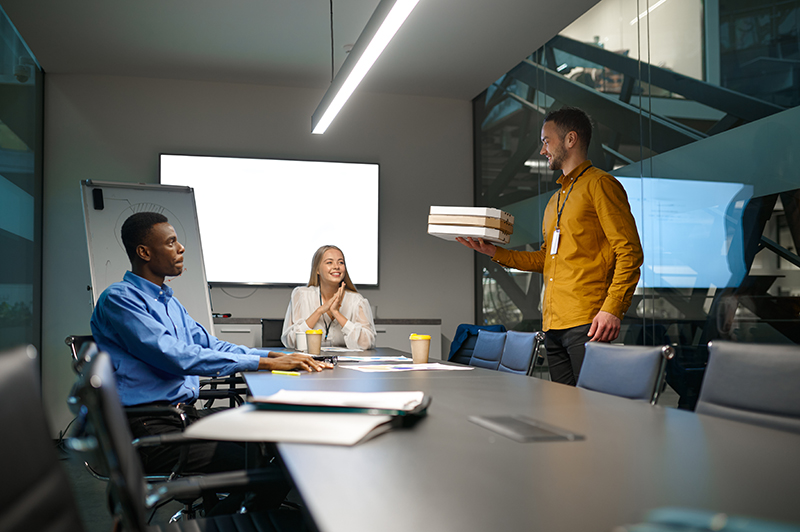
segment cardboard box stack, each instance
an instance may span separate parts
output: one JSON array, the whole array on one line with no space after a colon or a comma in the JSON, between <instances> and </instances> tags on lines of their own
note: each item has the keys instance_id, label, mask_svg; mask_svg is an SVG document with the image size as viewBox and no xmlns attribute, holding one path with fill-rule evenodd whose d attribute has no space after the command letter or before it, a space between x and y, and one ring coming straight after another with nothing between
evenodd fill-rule
<instances>
[{"instance_id":1,"label":"cardboard box stack","mask_svg":"<svg viewBox=\"0 0 800 532\"><path fill-rule=\"evenodd\" d=\"M477 207L431 206L428 221L428 234L447 240L453 240L460 236L464 237L481 238L492 243L507 244L513 231L514 216L495 208Z\"/></svg>"}]
</instances>

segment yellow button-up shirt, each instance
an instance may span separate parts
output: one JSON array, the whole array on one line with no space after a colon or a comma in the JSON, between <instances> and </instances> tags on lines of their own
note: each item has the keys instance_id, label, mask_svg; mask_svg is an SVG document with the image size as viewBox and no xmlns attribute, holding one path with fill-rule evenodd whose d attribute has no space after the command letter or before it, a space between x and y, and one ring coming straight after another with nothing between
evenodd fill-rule
<instances>
[{"instance_id":1,"label":"yellow button-up shirt","mask_svg":"<svg viewBox=\"0 0 800 532\"><path fill-rule=\"evenodd\" d=\"M591 323L595 315L602 310L621 318L631 304L633 294L640 275L639 269L643 261L643 254L638 234L625 191L620 183L607 172L592 166L587 159L567 175L563 175L557 180L562 188L551 197L544 212L542 228L544 240L541 249L535 252L514 251L498 248L492 260L504 266L543 273L545 289L543 311L543 330L570 328ZM560 236L556 253L551 255L551 247L558 216L557 207L563 208L559 226Z\"/></svg>"}]
</instances>

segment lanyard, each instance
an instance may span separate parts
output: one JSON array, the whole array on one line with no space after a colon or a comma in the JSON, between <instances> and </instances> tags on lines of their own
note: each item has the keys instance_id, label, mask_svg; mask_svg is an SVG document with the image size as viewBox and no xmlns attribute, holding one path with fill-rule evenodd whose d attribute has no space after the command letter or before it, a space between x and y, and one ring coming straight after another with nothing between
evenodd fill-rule
<instances>
[{"instance_id":1,"label":"lanyard","mask_svg":"<svg viewBox=\"0 0 800 532\"><path fill-rule=\"evenodd\" d=\"M557 218L556 229L560 228L560 221L563 210L574 185L578 178L579 178L592 166L591 164L581 172L573 181L566 195L564 205L560 207L560 191L557 197Z\"/></svg>"},{"instance_id":2,"label":"lanyard","mask_svg":"<svg viewBox=\"0 0 800 532\"><path fill-rule=\"evenodd\" d=\"M332 324L333 320L332 319L330 323L326 322L325 317L325 313L323 313L321 317L323 322L325 326L325 335L324 339L327 340L328 338L329 331L330 327ZM322 303L321 287L318 287L319 291L319 296L320 306L322 306L323 302Z\"/></svg>"}]
</instances>

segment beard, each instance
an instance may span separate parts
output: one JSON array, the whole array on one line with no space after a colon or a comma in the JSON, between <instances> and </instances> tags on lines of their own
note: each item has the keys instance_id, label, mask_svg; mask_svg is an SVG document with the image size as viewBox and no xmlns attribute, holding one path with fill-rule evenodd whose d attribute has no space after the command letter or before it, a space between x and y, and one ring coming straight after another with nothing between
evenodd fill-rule
<instances>
[{"instance_id":1,"label":"beard","mask_svg":"<svg viewBox=\"0 0 800 532\"><path fill-rule=\"evenodd\" d=\"M549 164L549 168L554 171L562 169L564 161L566 157L566 150L560 149L551 153L551 158Z\"/></svg>"}]
</instances>

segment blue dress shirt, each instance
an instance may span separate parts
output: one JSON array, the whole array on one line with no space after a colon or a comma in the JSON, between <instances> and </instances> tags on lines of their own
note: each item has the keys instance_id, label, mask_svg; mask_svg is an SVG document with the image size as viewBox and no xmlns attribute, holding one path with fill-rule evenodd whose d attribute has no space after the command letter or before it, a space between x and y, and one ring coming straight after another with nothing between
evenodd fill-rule
<instances>
[{"instance_id":1,"label":"blue dress shirt","mask_svg":"<svg viewBox=\"0 0 800 532\"><path fill-rule=\"evenodd\" d=\"M260 357L269 353L222 341L209 334L206 329L191 318L186 310L173 295L173 290L165 285L160 287L128 270L122 282L111 284L100 296L91 319L91 328L95 341L100 349L108 352L112 358L120 399L125 406L164 401L174 404L196 400L199 393L199 376L224 376L240 371L257 371Z\"/></svg>"}]
</instances>

